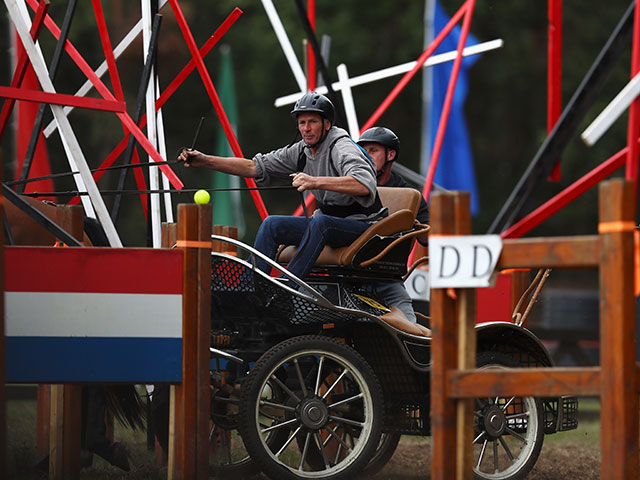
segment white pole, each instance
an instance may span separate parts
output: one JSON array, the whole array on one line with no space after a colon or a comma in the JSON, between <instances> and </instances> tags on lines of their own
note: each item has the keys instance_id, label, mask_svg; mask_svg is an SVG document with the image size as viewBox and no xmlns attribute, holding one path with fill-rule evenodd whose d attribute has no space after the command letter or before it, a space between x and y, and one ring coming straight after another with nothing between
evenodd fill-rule
<instances>
[{"instance_id":1,"label":"white pole","mask_svg":"<svg viewBox=\"0 0 640 480\"><path fill-rule=\"evenodd\" d=\"M74 156L72 152L72 148L66 138L61 134L61 141L71 169L71 171L78 171ZM22 4L16 4L18 10L22 17L22 20L26 29L30 31L31 25L31 20L26 6L23 2ZM85 195L81 196L81 201L86 215L95 219L96 215L90 199ZM75 182L79 192L87 193L87 189L81 176L79 173L72 176ZM49 74L40 46L39 42L34 42L35 51L42 58L44 74L49 78ZM56 121L54 117L54 122Z\"/></svg>"},{"instance_id":2,"label":"white pole","mask_svg":"<svg viewBox=\"0 0 640 480\"><path fill-rule=\"evenodd\" d=\"M407 63L358 76L349 79L349 86L352 87L364 84L408 72L416 65L416 61L412 61ZM463 56L467 56L481 53L502 47L504 42L500 39L499 39L467 47L463 51ZM457 57L457 51L452 51L430 57L425 63L423 67L427 67L453 60ZM295 103L303 94L299 92L277 98L274 103L274 106L279 107ZM316 92L324 94L328 91L326 85L316 88ZM342 87L339 81L331 85L335 92Z\"/></svg>"},{"instance_id":3,"label":"white pole","mask_svg":"<svg viewBox=\"0 0 640 480\"><path fill-rule=\"evenodd\" d=\"M120 57L137 37L140 33L142 29L142 19L140 19L114 49L113 53L116 60ZM87 80L78 90L75 94L77 96L85 96L94 87L90 80ZM98 78L101 78L108 70L106 59L98 68L95 72ZM55 122L51 121L44 129L44 134L47 139L50 136L56 128ZM64 114L67 115L75 108L68 106L64 108ZM168 0L160 0L159 8L162 8L167 1Z\"/></svg>"},{"instance_id":4,"label":"white pole","mask_svg":"<svg viewBox=\"0 0 640 480\"><path fill-rule=\"evenodd\" d=\"M123 247L98 189L95 183L76 137L67 118L63 113L62 107L55 105L50 105L52 111L69 157L71 167L73 170L72 160L75 160L75 165L83 179L95 210L112 247ZM43 90L47 93L57 93L48 75L46 65L41 52L36 46L30 36L28 23L22 19L21 7L23 12L28 14L24 0L19 4L16 0L4 0L7 8Z\"/></svg>"},{"instance_id":5,"label":"white pole","mask_svg":"<svg viewBox=\"0 0 640 480\"><path fill-rule=\"evenodd\" d=\"M167 159L167 154L164 129L162 109L159 109L157 113L157 124L159 148L159 153L163 159ZM170 192L165 192L163 195L165 210L165 217L167 222L172 223L174 222L172 206L172 197ZM162 182L164 190L168 190L171 188L170 181L164 173L161 173ZM156 95L158 98L160 90L158 78L156 75Z\"/></svg>"},{"instance_id":6,"label":"white pole","mask_svg":"<svg viewBox=\"0 0 640 480\"><path fill-rule=\"evenodd\" d=\"M593 146L600 138L611 126L627 109L640 93L640 73L635 76L604 109L582 134L581 137L587 146Z\"/></svg>"},{"instance_id":7,"label":"white pole","mask_svg":"<svg viewBox=\"0 0 640 480\"><path fill-rule=\"evenodd\" d=\"M307 86L306 77L296 56L276 10L271 0L262 0L263 6L271 23L283 51L301 92L306 92Z\"/></svg>"},{"instance_id":8,"label":"white pole","mask_svg":"<svg viewBox=\"0 0 640 480\"><path fill-rule=\"evenodd\" d=\"M155 108L155 101L156 97L155 90L155 70L152 65L150 77L147 87L145 98L146 104L147 136L153 147L157 149L158 142L157 137L157 126ZM153 248L161 248L161 226L160 197L158 193L150 193L150 208L152 236L152 244ZM152 29L152 18L150 4L149 0L141 0L143 28L143 67L150 48L150 41ZM158 172L158 168L154 166L149 166L149 186L151 190L159 190ZM148 161L152 163L152 158L148 156Z\"/></svg>"},{"instance_id":9,"label":"white pole","mask_svg":"<svg viewBox=\"0 0 640 480\"><path fill-rule=\"evenodd\" d=\"M347 68L345 64L340 64L337 68L338 80L342 88L341 89L342 97L346 115L348 127L350 135L354 141L359 141L359 127L354 103L351 89L349 85L349 77Z\"/></svg>"}]
</instances>

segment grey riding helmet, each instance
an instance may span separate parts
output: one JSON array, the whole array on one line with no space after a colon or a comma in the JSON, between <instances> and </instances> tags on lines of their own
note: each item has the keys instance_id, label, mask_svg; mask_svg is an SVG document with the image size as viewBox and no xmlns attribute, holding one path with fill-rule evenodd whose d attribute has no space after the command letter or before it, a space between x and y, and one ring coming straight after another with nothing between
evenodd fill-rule
<instances>
[{"instance_id":1,"label":"grey riding helmet","mask_svg":"<svg viewBox=\"0 0 640 480\"><path fill-rule=\"evenodd\" d=\"M296 103L291 113L296 118L298 114L311 112L320 114L324 118L328 120L332 124L334 123L335 113L335 109L333 103L328 98L321 94L314 92L308 92L303 95Z\"/></svg>"},{"instance_id":2,"label":"grey riding helmet","mask_svg":"<svg viewBox=\"0 0 640 480\"><path fill-rule=\"evenodd\" d=\"M378 126L367 129L360 137L358 143L362 146L368 143L376 143L380 144L386 148L396 151L396 160L398 159L400 151L400 143L396 134L391 130L385 127Z\"/></svg>"}]
</instances>

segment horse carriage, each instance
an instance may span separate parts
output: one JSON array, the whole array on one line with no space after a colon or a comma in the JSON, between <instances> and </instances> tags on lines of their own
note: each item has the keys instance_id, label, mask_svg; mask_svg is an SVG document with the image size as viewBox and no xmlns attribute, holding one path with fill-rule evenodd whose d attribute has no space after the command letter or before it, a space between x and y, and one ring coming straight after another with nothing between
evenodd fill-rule
<instances>
[{"instance_id":1,"label":"horse carriage","mask_svg":"<svg viewBox=\"0 0 640 480\"><path fill-rule=\"evenodd\" d=\"M215 235L211 238L237 246L240 255L212 252L211 374L212 390L211 414L212 472L221 478L249 476L260 470L273 479L326 479L353 478L363 473L370 475L384 466L394 453L401 435L430 436L430 331L425 326L407 321L395 308L387 308L369 287L372 282L401 280L407 273L407 259L415 237L430 228L414 222L421 194L413 189L379 188L382 203L389 208L389 216L368 228L357 241L345 248L324 250L307 280L299 279L285 271L292 247L282 249L275 263L251 247L233 239ZM482 479L514 479L524 477L534 466L546 434L577 428L577 400L573 398L494 397L476 399L474 421L474 475ZM494 368L551 366L554 362L543 344L519 322L496 321L477 325L477 367ZM269 276L256 268L256 258L264 258L281 276Z\"/></svg>"}]
</instances>

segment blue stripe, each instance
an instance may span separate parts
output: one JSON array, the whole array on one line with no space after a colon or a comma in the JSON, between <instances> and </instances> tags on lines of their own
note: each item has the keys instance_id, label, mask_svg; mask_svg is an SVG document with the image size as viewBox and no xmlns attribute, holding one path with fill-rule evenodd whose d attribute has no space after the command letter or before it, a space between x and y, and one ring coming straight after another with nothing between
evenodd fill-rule
<instances>
[{"instance_id":1,"label":"blue stripe","mask_svg":"<svg viewBox=\"0 0 640 480\"><path fill-rule=\"evenodd\" d=\"M14 383L54 383L77 382L98 382L103 383L120 382L129 383L180 382L182 370L182 338L124 338L102 337L13 337L9 336L5 338L6 352L6 381Z\"/></svg>"}]
</instances>

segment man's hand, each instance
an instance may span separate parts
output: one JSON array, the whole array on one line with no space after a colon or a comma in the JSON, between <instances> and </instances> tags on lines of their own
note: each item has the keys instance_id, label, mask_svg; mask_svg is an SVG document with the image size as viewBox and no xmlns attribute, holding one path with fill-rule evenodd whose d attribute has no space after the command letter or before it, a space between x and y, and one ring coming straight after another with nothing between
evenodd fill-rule
<instances>
[{"instance_id":1,"label":"man's hand","mask_svg":"<svg viewBox=\"0 0 640 480\"><path fill-rule=\"evenodd\" d=\"M316 178L308 175L304 173L294 173L290 175L292 178L292 186L296 187L299 192L303 192L303 191L317 188L316 185Z\"/></svg>"},{"instance_id":2,"label":"man's hand","mask_svg":"<svg viewBox=\"0 0 640 480\"><path fill-rule=\"evenodd\" d=\"M198 151L193 149L183 148L180 153L177 159L183 162L185 167L191 167L189 166L200 167L206 165L206 155Z\"/></svg>"}]
</instances>

